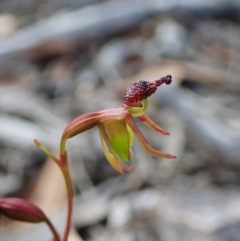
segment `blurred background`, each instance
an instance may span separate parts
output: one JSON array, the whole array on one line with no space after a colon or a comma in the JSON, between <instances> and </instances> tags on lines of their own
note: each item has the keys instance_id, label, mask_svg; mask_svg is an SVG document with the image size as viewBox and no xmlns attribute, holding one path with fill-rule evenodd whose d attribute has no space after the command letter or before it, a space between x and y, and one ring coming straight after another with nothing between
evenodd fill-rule
<instances>
[{"instance_id":1,"label":"blurred background","mask_svg":"<svg viewBox=\"0 0 240 241\"><path fill-rule=\"evenodd\" d=\"M97 127L68 142L72 176L75 190L73 225L69 241L78 241L82 238L86 241L240 241L240 42L240 0L170 0L166 1L154 0L44 0L0 0L0 197L17 196L31 201L40 206L49 216L62 235L66 215L65 204L66 197L64 184L58 169L33 143L34 137L40 140L57 155L62 132L69 121L84 113L122 105L125 88L131 83L141 80L152 81L171 73L174 82L169 86L162 86L149 100L148 115L157 123L170 132L170 136L159 135L136 122L153 147L178 156L177 160L161 160L146 154L135 140L133 148L135 172L121 176L109 166L102 151ZM44 225L27 225L0 217L0 241L51 241L51 234Z\"/></svg>"}]
</instances>

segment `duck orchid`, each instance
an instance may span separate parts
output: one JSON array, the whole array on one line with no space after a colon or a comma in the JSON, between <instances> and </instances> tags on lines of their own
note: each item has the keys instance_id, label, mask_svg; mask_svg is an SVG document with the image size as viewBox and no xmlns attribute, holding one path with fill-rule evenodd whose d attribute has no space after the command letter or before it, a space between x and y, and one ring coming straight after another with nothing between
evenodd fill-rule
<instances>
[{"instance_id":1,"label":"duck orchid","mask_svg":"<svg viewBox=\"0 0 240 241\"><path fill-rule=\"evenodd\" d=\"M131 161L133 154L131 148L133 141L133 135L135 135L143 148L150 154L156 157L171 159L177 158L176 156L165 153L152 148L135 123L134 118L137 118L150 128L163 134L164 135L169 135L169 133L156 124L145 114L148 105L147 98L155 92L160 85L164 84L170 84L172 80L172 76L168 75L153 82L143 81L137 82L132 84L126 88L125 93L123 106L119 108L110 109L84 114L80 116L71 122L69 124L65 129L62 136L61 145L62 154L64 154L65 144L68 139L73 137L96 126L98 127L103 151L108 161L113 168L122 174L125 172L131 172L133 168L126 165L125 163Z\"/></svg>"}]
</instances>

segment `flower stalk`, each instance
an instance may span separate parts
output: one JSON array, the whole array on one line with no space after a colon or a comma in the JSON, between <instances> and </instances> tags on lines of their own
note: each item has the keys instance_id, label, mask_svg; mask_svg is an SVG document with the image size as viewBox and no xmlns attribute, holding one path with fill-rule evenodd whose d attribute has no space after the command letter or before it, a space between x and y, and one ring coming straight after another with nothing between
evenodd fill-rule
<instances>
[{"instance_id":1,"label":"flower stalk","mask_svg":"<svg viewBox=\"0 0 240 241\"><path fill-rule=\"evenodd\" d=\"M65 183L67 192L67 215L65 229L64 234L63 241L67 241L71 226L71 221L73 206L73 190L71 178L69 168L68 160L67 156L67 152L64 144L67 142L61 142L61 153L59 159L57 158L44 146L42 144L40 141L35 139L34 141L37 146L50 158L57 164L61 171L64 178Z\"/></svg>"}]
</instances>

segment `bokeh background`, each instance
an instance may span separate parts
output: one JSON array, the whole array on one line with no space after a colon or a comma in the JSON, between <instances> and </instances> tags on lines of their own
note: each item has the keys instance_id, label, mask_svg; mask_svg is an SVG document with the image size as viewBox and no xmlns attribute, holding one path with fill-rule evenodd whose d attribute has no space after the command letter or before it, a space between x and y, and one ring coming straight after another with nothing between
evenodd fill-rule
<instances>
[{"instance_id":1,"label":"bokeh background","mask_svg":"<svg viewBox=\"0 0 240 241\"><path fill-rule=\"evenodd\" d=\"M154 0L68 0L0 0L0 197L16 196L27 199L40 206L50 216L58 230L62 233L65 219L65 187L58 169L33 143L34 138L39 139L54 152L58 153L61 134L68 122L84 113L122 105L125 88L131 83L141 80L152 81L171 73L174 82L169 86L160 87L156 94L149 99L148 116L172 134L168 137L159 135L137 122L144 134L154 148L177 155L178 159L173 161L157 159L144 152L135 140L133 148L135 172L121 176L109 166L101 149L97 128L72 139L68 145L75 196L73 224L69 241L78 241L82 238L86 241L240 241L240 59L240 0L170 0L166 1ZM0 217L0 241L47 241L52 239L49 230L43 225L27 225Z\"/></svg>"}]
</instances>

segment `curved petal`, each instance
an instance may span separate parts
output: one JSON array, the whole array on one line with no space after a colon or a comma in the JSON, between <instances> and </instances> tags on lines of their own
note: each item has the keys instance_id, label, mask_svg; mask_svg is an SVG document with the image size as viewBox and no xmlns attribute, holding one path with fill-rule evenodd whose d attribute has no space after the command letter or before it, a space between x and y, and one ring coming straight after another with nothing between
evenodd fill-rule
<instances>
[{"instance_id":1,"label":"curved petal","mask_svg":"<svg viewBox=\"0 0 240 241\"><path fill-rule=\"evenodd\" d=\"M142 147L149 153L154 156L159 157L170 159L174 159L177 157L173 155L167 153L161 152L151 147L150 145L136 125L134 120L131 114L127 112L125 112L122 117L127 123L130 126L137 138Z\"/></svg>"},{"instance_id":2,"label":"curved petal","mask_svg":"<svg viewBox=\"0 0 240 241\"><path fill-rule=\"evenodd\" d=\"M87 130L90 129L96 125L99 120L101 116L101 113L99 112L92 112L94 113L90 113L84 114L71 121L65 129L62 136L62 139L66 139L70 138Z\"/></svg>"},{"instance_id":3,"label":"curved petal","mask_svg":"<svg viewBox=\"0 0 240 241\"><path fill-rule=\"evenodd\" d=\"M110 119L114 120L115 119L120 119L121 114L123 110L123 107L120 108L108 109L96 112L87 113L80 116L75 119L68 124L64 131L62 135L62 139L66 139L70 138L87 130L90 129L95 126L101 121L109 120Z\"/></svg>"}]
</instances>

